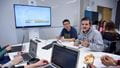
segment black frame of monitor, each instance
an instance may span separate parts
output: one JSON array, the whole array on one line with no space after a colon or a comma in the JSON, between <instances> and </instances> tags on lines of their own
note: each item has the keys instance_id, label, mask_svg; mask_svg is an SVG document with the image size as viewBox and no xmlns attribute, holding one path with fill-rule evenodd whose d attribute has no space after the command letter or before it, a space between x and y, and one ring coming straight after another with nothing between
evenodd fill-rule
<instances>
[{"instance_id":1,"label":"black frame of monitor","mask_svg":"<svg viewBox=\"0 0 120 68\"><path fill-rule=\"evenodd\" d=\"M27 28L40 27L51 27L52 20L51 11L51 7L45 6L38 6L30 5L18 4L13 4L14 11L14 15L15 27L18 28ZM41 25L37 26L21 26L21 27L16 25L16 20L15 7L16 5L23 6L38 7L50 8L50 25L46 25L40 26Z\"/></svg>"},{"instance_id":2,"label":"black frame of monitor","mask_svg":"<svg viewBox=\"0 0 120 68\"><path fill-rule=\"evenodd\" d=\"M78 66L79 59L80 51L79 49L70 47L56 43L52 44L54 45L53 48L57 46L61 47L62 48L71 50L75 52L78 52L77 60L78 59L75 66L77 66L75 68ZM53 62L53 54L51 57L51 62ZM54 50L55 49L52 49L52 55Z\"/></svg>"}]
</instances>

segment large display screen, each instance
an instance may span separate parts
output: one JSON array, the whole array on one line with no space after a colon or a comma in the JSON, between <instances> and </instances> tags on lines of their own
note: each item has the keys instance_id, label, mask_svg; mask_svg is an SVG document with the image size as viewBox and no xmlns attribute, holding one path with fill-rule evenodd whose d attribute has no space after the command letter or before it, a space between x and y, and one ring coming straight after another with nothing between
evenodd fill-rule
<instances>
[{"instance_id":1,"label":"large display screen","mask_svg":"<svg viewBox=\"0 0 120 68\"><path fill-rule=\"evenodd\" d=\"M51 8L50 7L40 6L36 6L26 5L14 4L14 12L15 20L16 28L31 27L36 27L47 26L51 26Z\"/></svg>"}]
</instances>

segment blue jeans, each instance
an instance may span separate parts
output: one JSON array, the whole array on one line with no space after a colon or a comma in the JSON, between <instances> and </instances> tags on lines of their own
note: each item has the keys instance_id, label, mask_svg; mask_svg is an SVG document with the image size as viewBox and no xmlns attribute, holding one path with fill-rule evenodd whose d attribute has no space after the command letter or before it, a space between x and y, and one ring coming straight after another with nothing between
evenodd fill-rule
<instances>
[{"instance_id":1,"label":"blue jeans","mask_svg":"<svg viewBox=\"0 0 120 68\"><path fill-rule=\"evenodd\" d=\"M4 56L0 58L0 64L4 64L8 62L9 60L10 62L10 60L9 56Z\"/></svg>"}]
</instances>

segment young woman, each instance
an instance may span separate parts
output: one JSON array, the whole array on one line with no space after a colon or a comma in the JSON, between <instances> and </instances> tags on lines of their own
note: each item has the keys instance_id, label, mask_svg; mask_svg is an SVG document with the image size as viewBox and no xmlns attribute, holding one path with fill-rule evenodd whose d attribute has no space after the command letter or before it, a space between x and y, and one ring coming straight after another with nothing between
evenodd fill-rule
<instances>
[{"instance_id":1,"label":"young woman","mask_svg":"<svg viewBox=\"0 0 120 68\"><path fill-rule=\"evenodd\" d=\"M116 49L116 43L118 39L119 41L120 37L120 34L117 33L115 29L115 24L111 21L106 23L104 32L102 32L102 38L103 36L104 45L105 43L107 48L105 49L106 51L104 52L114 53Z\"/></svg>"}]
</instances>

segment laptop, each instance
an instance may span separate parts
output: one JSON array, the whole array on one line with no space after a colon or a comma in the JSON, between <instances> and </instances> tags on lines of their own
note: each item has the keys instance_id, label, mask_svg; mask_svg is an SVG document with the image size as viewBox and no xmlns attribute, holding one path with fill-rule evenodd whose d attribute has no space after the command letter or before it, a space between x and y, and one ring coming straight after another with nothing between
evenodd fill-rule
<instances>
[{"instance_id":1,"label":"laptop","mask_svg":"<svg viewBox=\"0 0 120 68\"><path fill-rule=\"evenodd\" d=\"M13 52L17 52L22 51L22 46L12 46L12 49L7 53Z\"/></svg>"},{"instance_id":2,"label":"laptop","mask_svg":"<svg viewBox=\"0 0 120 68\"><path fill-rule=\"evenodd\" d=\"M24 37L25 39L24 35L21 43L21 45L17 46L12 46L12 49L7 53L13 52L17 52L22 51L23 44L24 42Z\"/></svg>"},{"instance_id":3,"label":"laptop","mask_svg":"<svg viewBox=\"0 0 120 68\"><path fill-rule=\"evenodd\" d=\"M76 68L78 60L79 54L79 50L78 49L74 49L69 47L58 45L60 44L55 43L53 49L52 53L51 62L51 63L47 65L46 64L44 68Z\"/></svg>"},{"instance_id":4,"label":"laptop","mask_svg":"<svg viewBox=\"0 0 120 68\"><path fill-rule=\"evenodd\" d=\"M30 40L29 48L29 52L27 53L22 54L23 59L24 61L28 61L31 60L31 59L36 57L37 51L37 42L36 42L32 40Z\"/></svg>"}]
</instances>

